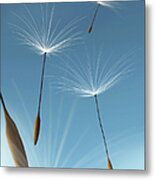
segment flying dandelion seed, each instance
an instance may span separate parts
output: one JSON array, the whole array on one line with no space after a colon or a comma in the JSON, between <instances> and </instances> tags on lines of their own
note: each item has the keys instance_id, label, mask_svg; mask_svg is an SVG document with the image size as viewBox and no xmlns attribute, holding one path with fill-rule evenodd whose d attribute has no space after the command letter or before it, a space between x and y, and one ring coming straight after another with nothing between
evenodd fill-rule
<instances>
[{"instance_id":1,"label":"flying dandelion seed","mask_svg":"<svg viewBox=\"0 0 155 180\"><path fill-rule=\"evenodd\" d=\"M93 61L92 62L90 57L87 57L87 60L83 59L71 60L67 62L63 62L66 63L62 65L66 68L60 67L62 66L57 67L62 73L63 71L63 75L57 79L57 75L51 77L55 79L55 81L51 82L52 85L55 84L55 88L60 92L65 91L75 94L82 97L94 97L97 114L98 119L101 132L105 148L107 160L107 168L109 169L113 169L113 167L112 162L111 162L109 153L108 146L102 121L101 116L99 105L98 98L99 95L105 92L115 85L126 75L132 70L132 64L128 62L130 55L131 57L132 53L124 56L120 57L120 59L114 64L111 63L112 56L110 56L105 60L103 60L102 54L103 54L101 50L97 58ZM75 63L76 60L76 65Z\"/></svg>"},{"instance_id":2,"label":"flying dandelion seed","mask_svg":"<svg viewBox=\"0 0 155 180\"><path fill-rule=\"evenodd\" d=\"M99 10L101 6L104 7L106 7L112 9L114 12L117 7L117 9L121 7L119 5L121 4L119 2L112 0L114 1L110 0L106 0L104 1L97 1L96 3L96 7L92 20L90 25L88 29L88 33L92 33L91 32L93 28L94 23L97 16Z\"/></svg>"},{"instance_id":3,"label":"flying dandelion seed","mask_svg":"<svg viewBox=\"0 0 155 180\"><path fill-rule=\"evenodd\" d=\"M58 30L59 24L59 23L55 24L53 23L54 11L54 7L50 8L48 8L48 4L45 5L47 6L40 6L40 17L35 18L26 5L25 8L27 14L27 16L22 15L14 14L19 21L22 25L21 26L16 24L10 24L13 28L15 33L18 37L21 43L34 51L38 54L43 56L41 75L40 90L39 94L38 109L36 119L34 125L34 142L35 146L37 144L40 132L40 125L41 121L40 116L42 97L43 92L44 78L46 63L47 56L54 55L56 55L63 52L63 50L67 49L77 41L80 40L80 32L76 32L76 25L81 19L78 18L74 19L69 23L64 26L60 31Z\"/></svg>"},{"instance_id":4,"label":"flying dandelion seed","mask_svg":"<svg viewBox=\"0 0 155 180\"><path fill-rule=\"evenodd\" d=\"M16 166L23 167L28 167L28 162L24 146L21 138L15 123L14 122L8 112L1 93L0 94L0 100L1 100L4 111L5 118L6 122L6 134L9 147L13 158L16 165Z\"/></svg>"}]
</instances>

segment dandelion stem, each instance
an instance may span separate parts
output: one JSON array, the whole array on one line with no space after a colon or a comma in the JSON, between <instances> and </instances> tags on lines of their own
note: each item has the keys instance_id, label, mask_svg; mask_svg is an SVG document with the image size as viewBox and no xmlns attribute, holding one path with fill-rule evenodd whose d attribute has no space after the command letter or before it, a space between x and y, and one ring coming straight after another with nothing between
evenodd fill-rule
<instances>
[{"instance_id":1,"label":"dandelion stem","mask_svg":"<svg viewBox=\"0 0 155 180\"><path fill-rule=\"evenodd\" d=\"M98 99L97 95L94 95L96 107L98 117L100 128L102 135L103 140L105 147L105 148L107 159L107 160L111 159L109 157L109 152L107 143L105 135L105 132L102 124L102 120L101 119L99 106Z\"/></svg>"},{"instance_id":2,"label":"dandelion stem","mask_svg":"<svg viewBox=\"0 0 155 180\"><path fill-rule=\"evenodd\" d=\"M91 33L95 19L97 15L100 5L98 4L95 10L93 18L90 26L88 30L88 33Z\"/></svg>"},{"instance_id":3,"label":"dandelion stem","mask_svg":"<svg viewBox=\"0 0 155 180\"><path fill-rule=\"evenodd\" d=\"M39 100L38 109L38 113L40 113L41 104L42 98L43 87L44 79L45 70L46 58L46 53L44 53L42 67L42 72L41 77L40 90Z\"/></svg>"}]
</instances>

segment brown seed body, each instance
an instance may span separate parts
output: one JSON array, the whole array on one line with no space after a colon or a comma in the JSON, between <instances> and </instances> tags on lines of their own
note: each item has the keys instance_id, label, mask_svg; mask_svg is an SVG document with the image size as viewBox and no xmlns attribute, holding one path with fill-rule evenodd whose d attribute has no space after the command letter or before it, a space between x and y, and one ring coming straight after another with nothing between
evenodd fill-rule
<instances>
[{"instance_id":1,"label":"brown seed body","mask_svg":"<svg viewBox=\"0 0 155 180\"><path fill-rule=\"evenodd\" d=\"M109 158L108 158L107 162L108 160L107 167L110 171L111 170L113 169L112 163L111 162Z\"/></svg>"},{"instance_id":2,"label":"brown seed body","mask_svg":"<svg viewBox=\"0 0 155 180\"><path fill-rule=\"evenodd\" d=\"M35 121L34 126L34 145L36 145L39 137L40 127L40 117L39 112L38 114Z\"/></svg>"},{"instance_id":3,"label":"brown seed body","mask_svg":"<svg viewBox=\"0 0 155 180\"><path fill-rule=\"evenodd\" d=\"M5 106L4 102L2 98L2 95L1 97L2 103L4 111L5 118L6 122L6 134L9 147L13 158L16 165L16 166L21 167L28 167L28 162L26 154L23 143L22 142L20 135L16 126L14 122L10 116Z\"/></svg>"},{"instance_id":4,"label":"brown seed body","mask_svg":"<svg viewBox=\"0 0 155 180\"><path fill-rule=\"evenodd\" d=\"M92 26L90 26L88 30L88 32L89 34L92 30Z\"/></svg>"}]
</instances>

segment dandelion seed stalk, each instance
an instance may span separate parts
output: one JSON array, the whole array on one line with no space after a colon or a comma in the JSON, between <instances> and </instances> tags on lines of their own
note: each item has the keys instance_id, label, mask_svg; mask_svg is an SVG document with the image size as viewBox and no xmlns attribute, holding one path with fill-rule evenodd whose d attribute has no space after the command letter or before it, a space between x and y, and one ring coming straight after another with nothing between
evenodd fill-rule
<instances>
[{"instance_id":1,"label":"dandelion seed stalk","mask_svg":"<svg viewBox=\"0 0 155 180\"><path fill-rule=\"evenodd\" d=\"M93 18L90 26L88 30L88 33L91 33L94 23L95 20L100 6L100 4L97 4L97 6L95 10Z\"/></svg>"},{"instance_id":2,"label":"dandelion seed stalk","mask_svg":"<svg viewBox=\"0 0 155 180\"><path fill-rule=\"evenodd\" d=\"M43 86L44 80L45 68L47 56L46 53L44 53L43 58L42 71L41 77L40 90L39 98L38 109L39 114L40 112L42 98Z\"/></svg>"},{"instance_id":3,"label":"dandelion seed stalk","mask_svg":"<svg viewBox=\"0 0 155 180\"><path fill-rule=\"evenodd\" d=\"M98 96L96 95L94 95L95 103L98 117L100 128L103 140L105 148L106 154L108 165L108 169L113 169L112 163L111 163L109 155L108 145L106 139L104 130L101 118L99 106L98 100Z\"/></svg>"},{"instance_id":4,"label":"dandelion seed stalk","mask_svg":"<svg viewBox=\"0 0 155 180\"><path fill-rule=\"evenodd\" d=\"M41 106L42 98L43 90L44 80L44 76L45 72L46 60L47 58L46 51L43 56L42 68L41 72L41 76L40 89L39 97L38 108L37 115L34 125L34 142L35 146L37 144L40 132L40 122L41 124L40 115Z\"/></svg>"}]
</instances>

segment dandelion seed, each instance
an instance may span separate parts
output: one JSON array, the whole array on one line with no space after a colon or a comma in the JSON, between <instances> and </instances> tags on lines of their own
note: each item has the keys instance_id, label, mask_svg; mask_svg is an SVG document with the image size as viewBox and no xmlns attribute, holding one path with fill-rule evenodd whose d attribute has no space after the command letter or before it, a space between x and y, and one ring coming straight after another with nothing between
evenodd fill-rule
<instances>
[{"instance_id":1,"label":"dandelion seed","mask_svg":"<svg viewBox=\"0 0 155 180\"><path fill-rule=\"evenodd\" d=\"M72 61L72 60L66 62L66 60L63 65L66 68L61 68L61 66L57 67L61 72L63 72L62 76L57 78L57 75L53 76L52 83L59 92L64 91L75 94L82 97L93 97L95 101L95 103L97 114L100 129L103 141L105 148L107 160L107 168L109 169L113 169L113 166L110 157L108 148L108 144L106 138L101 117L99 106L98 97L100 94L105 92L115 85L126 75L132 70L132 64L128 62L129 57L133 54L131 53L121 57L116 63L112 64L111 60L111 56L105 60L101 61L103 59L102 55L102 51L100 51L97 58L91 61L91 58L87 58ZM55 83L54 81L55 78Z\"/></svg>"},{"instance_id":2,"label":"dandelion seed","mask_svg":"<svg viewBox=\"0 0 155 180\"><path fill-rule=\"evenodd\" d=\"M115 10L115 8L119 8L119 2L112 0L106 0L104 1L97 1L96 3L96 7L92 20L90 25L88 29L88 33L92 33L91 32L93 28L94 23L97 16L99 10L101 6L104 7L111 8L109 9ZM126 0L121 0L124 1Z\"/></svg>"},{"instance_id":3,"label":"dandelion seed","mask_svg":"<svg viewBox=\"0 0 155 180\"><path fill-rule=\"evenodd\" d=\"M23 167L28 167L28 162L24 146L18 130L16 125L13 120L9 114L5 105L4 100L1 93L0 92L0 97L4 111L5 118L6 122L6 134L9 147L13 158L16 165L16 166Z\"/></svg>"},{"instance_id":4,"label":"dandelion seed","mask_svg":"<svg viewBox=\"0 0 155 180\"><path fill-rule=\"evenodd\" d=\"M27 16L21 15L23 16L20 16L16 14L15 15L19 21L22 25L21 26L14 24L10 24L13 28L15 33L19 39L22 44L28 47L34 51L38 54L43 56L42 70L41 75L41 79L39 97L37 116L37 117L34 124L34 144L36 145L39 137L40 131L40 114L42 98L43 90L44 78L46 63L47 56L54 55L56 55L63 52L63 50L67 49L77 41L80 40L80 32L76 32L76 25L80 19L74 19L69 23L64 26L61 30L58 30L59 23L54 25L53 20L54 12L54 8L50 9L48 9L47 3L45 9L41 5L40 13L40 17L35 18L29 9L25 6ZM40 22L38 20L39 18Z\"/></svg>"}]
</instances>

